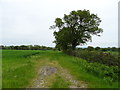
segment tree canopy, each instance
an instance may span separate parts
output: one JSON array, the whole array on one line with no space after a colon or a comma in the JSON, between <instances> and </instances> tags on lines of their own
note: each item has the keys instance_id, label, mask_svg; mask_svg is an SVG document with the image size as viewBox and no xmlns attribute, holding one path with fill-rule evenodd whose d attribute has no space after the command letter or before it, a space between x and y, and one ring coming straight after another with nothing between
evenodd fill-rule
<instances>
[{"instance_id":1,"label":"tree canopy","mask_svg":"<svg viewBox=\"0 0 120 90\"><path fill-rule=\"evenodd\" d=\"M71 11L69 15L66 14L65 13L63 18L56 18L55 21L55 25L54 25L49 28L54 29L55 29L54 34L56 40L53 42L56 43L56 47L61 50L65 51L70 48L75 49L76 46L79 45L83 45L87 43L88 41L92 41L92 35L95 35L100 36L99 34L103 32L103 30L102 29L97 26L99 26L101 21L99 17L97 15L93 14L91 14L89 10L78 10L76 11Z\"/></svg>"}]
</instances>

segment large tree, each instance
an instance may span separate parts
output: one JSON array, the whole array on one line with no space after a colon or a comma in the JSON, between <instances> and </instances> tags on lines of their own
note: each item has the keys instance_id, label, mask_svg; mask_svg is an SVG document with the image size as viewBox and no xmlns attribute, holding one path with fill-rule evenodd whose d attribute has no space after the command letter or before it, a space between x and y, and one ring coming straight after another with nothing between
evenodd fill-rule
<instances>
[{"instance_id":1,"label":"large tree","mask_svg":"<svg viewBox=\"0 0 120 90\"><path fill-rule=\"evenodd\" d=\"M98 34L104 31L102 29L97 26L99 26L101 21L99 17L97 15L93 14L91 14L89 10L79 10L75 11L71 11L69 15L64 14L64 16L61 20L61 18L56 18L55 21L55 25L51 26L50 28L54 29L58 29L54 31L54 35L56 40L53 42L56 43L56 47L60 49L65 51L70 48L75 49L75 47L78 45L82 45L87 43L85 42L92 41L91 36L94 35L101 36Z\"/></svg>"}]
</instances>

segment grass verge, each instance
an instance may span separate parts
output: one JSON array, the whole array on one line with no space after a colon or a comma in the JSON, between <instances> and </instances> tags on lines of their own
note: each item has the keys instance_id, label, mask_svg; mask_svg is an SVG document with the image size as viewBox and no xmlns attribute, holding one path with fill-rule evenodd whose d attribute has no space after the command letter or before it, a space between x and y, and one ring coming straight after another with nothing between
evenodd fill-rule
<instances>
[{"instance_id":1,"label":"grass verge","mask_svg":"<svg viewBox=\"0 0 120 90\"><path fill-rule=\"evenodd\" d=\"M69 88L70 82L66 81L58 75L57 74L55 80L51 86L51 88Z\"/></svg>"}]
</instances>

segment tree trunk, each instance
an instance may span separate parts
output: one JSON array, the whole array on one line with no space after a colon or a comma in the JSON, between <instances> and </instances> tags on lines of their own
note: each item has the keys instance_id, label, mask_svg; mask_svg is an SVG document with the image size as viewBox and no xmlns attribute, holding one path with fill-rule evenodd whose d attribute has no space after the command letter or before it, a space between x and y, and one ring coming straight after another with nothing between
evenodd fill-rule
<instances>
[{"instance_id":1,"label":"tree trunk","mask_svg":"<svg viewBox=\"0 0 120 90\"><path fill-rule=\"evenodd\" d=\"M77 45L77 39L75 39L72 44L72 48L74 51Z\"/></svg>"},{"instance_id":2,"label":"tree trunk","mask_svg":"<svg viewBox=\"0 0 120 90\"><path fill-rule=\"evenodd\" d=\"M76 46L76 44L74 42L72 45L72 49L75 50Z\"/></svg>"}]
</instances>

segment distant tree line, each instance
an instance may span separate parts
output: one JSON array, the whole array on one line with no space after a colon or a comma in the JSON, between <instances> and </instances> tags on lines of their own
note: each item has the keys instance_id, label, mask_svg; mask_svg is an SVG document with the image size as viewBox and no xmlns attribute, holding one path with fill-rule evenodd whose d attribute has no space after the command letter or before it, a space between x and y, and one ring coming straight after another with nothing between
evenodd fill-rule
<instances>
[{"instance_id":1,"label":"distant tree line","mask_svg":"<svg viewBox=\"0 0 120 90\"><path fill-rule=\"evenodd\" d=\"M0 49L1 49L5 50L3 49L10 50L57 50L57 48L44 46L36 45L27 45L13 46L8 46L0 45ZM120 50L120 48L114 47L109 47L105 48L97 47L88 46L87 48L75 48L78 50L82 50L95 51L93 50L100 51L116 51Z\"/></svg>"},{"instance_id":2,"label":"distant tree line","mask_svg":"<svg viewBox=\"0 0 120 90\"><path fill-rule=\"evenodd\" d=\"M115 51L115 52L120 50L120 48L114 47L109 47L105 48L97 47L88 46L87 48L77 48L78 50L82 50L95 51Z\"/></svg>"},{"instance_id":3,"label":"distant tree line","mask_svg":"<svg viewBox=\"0 0 120 90\"><path fill-rule=\"evenodd\" d=\"M53 50L55 48L45 46L35 45L27 45L13 46L6 46L2 45L1 44L0 49L7 50Z\"/></svg>"}]
</instances>

